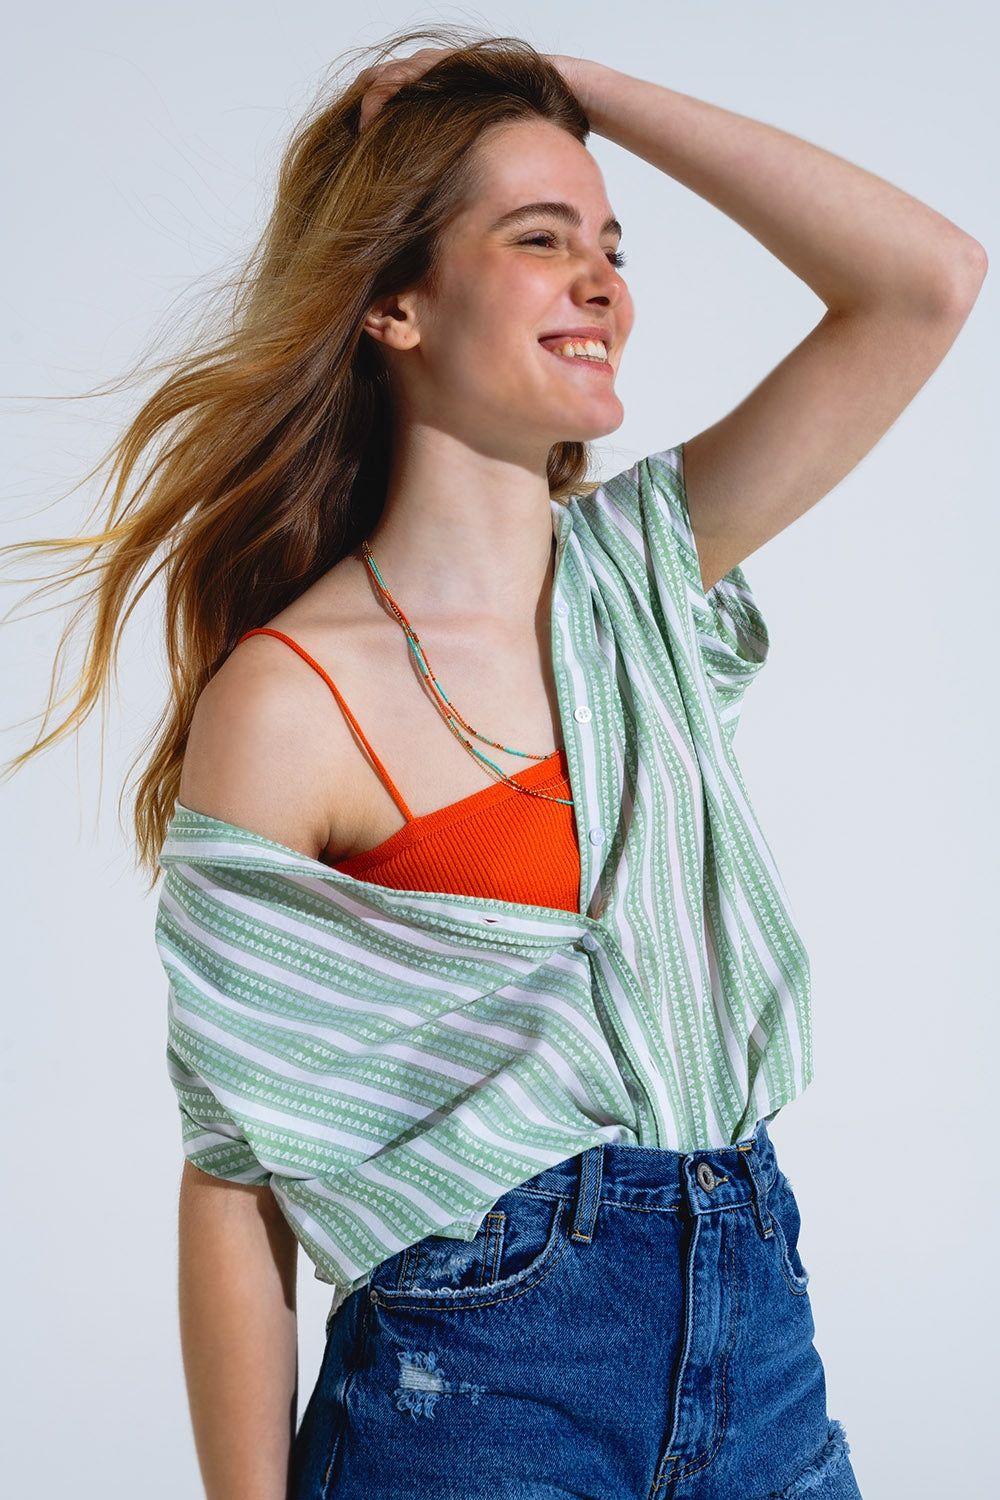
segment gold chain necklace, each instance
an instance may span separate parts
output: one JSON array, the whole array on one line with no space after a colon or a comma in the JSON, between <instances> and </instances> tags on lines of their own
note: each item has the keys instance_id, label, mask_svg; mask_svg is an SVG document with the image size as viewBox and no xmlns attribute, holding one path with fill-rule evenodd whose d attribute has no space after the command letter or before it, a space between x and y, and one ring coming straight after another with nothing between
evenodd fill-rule
<instances>
[{"instance_id":1,"label":"gold chain necklace","mask_svg":"<svg viewBox=\"0 0 1000 1500\"><path fill-rule=\"evenodd\" d=\"M403 629L424 681L431 685L435 702L449 727L470 754L497 780L511 786L518 792L571 806L572 799L558 798L524 786L506 773L472 744L462 729L484 743L512 754L539 762L551 756L515 750L490 739L470 726L448 698L431 669L424 650L410 623L389 592L378 570L367 541L363 540L361 549L367 567L388 607Z\"/></svg>"}]
</instances>

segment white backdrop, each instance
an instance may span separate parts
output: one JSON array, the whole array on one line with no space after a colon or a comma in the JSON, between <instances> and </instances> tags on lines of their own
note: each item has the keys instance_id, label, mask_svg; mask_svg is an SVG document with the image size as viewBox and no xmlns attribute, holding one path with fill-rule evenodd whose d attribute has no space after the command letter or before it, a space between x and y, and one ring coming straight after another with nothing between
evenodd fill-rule
<instances>
[{"instance_id":1,"label":"white backdrop","mask_svg":"<svg viewBox=\"0 0 1000 1500\"><path fill-rule=\"evenodd\" d=\"M986 1075L996 1051L995 544L996 274L949 356L891 431L843 485L744 565L773 636L770 660L748 695L737 743L745 775L813 959L818 1071L814 1086L777 1121L773 1133L804 1210L803 1246L833 1414L846 1423L865 1500L992 1497L996 1328L990 1269L995 1242L988 1150L994 1124ZM428 19L463 20L527 38L543 50L590 56L787 129L860 163L933 205L996 252L996 22L986 0L815 0L668 0L612 7L575 0L523 0L480 9L359 3L345 20L326 0L173 0L170 6L41 0L6 21L3 109L3 542L76 529L95 493L86 488L55 503L97 460L136 398L55 402L120 375L176 316L175 300L247 248L265 212L281 145L327 64L345 49ZM10 1494L168 1500L200 1494L182 1379L174 1297L180 1130L164 1067L165 983L152 946L153 901L134 872L115 806L122 778L163 692L155 611L147 609L131 630L106 742L103 803L96 726L0 787L3 841L3 1130L9 1227L3 1239L6 1322L2 1452ZM621 221L638 319L619 383L628 419L599 449L604 476L693 434L734 405L820 318L819 300L743 231L655 170L597 139L593 145ZM0 720L11 727L42 705L60 615L5 627ZM301 1262L301 1404L317 1373L328 1293ZM10 727L0 743L4 759L28 743L29 729Z\"/></svg>"}]
</instances>

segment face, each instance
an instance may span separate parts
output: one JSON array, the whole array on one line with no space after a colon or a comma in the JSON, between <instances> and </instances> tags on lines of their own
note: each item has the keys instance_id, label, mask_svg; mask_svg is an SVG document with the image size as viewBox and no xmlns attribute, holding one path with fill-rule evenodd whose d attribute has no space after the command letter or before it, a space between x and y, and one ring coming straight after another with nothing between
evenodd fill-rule
<instances>
[{"instance_id":1,"label":"face","mask_svg":"<svg viewBox=\"0 0 1000 1500\"><path fill-rule=\"evenodd\" d=\"M625 413L615 390L615 377L635 315L630 296L615 263L620 236L598 167L589 152L567 132L543 120L513 122L488 129L476 148L477 171L468 202L443 234L435 286L398 299L411 319L408 345L386 350L393 379L408 416L454 433L482 452L538 465L555 441L587 441L618 429ZM397 320L395 331L401 342L407 336ZM584 354L587 342L604 346Z\"/></svg>"}]
</instances>

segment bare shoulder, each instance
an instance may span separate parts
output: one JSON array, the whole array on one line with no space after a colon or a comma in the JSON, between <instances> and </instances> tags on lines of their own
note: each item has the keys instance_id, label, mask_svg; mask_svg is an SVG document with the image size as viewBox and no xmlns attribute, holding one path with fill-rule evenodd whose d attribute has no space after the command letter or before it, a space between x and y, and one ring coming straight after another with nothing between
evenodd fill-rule
<instances>
[{"instance_id":1,"label":"bare shoulder","mask_svg":"<svg viewBox=\"0 0 1000 1500\"><path fill-rule=\"evenodd\" d=\"M326 688L322 681L282 643L269 636L257 636L239 644L204 689L195 708L184 757L179 797L184 806L255 832L316 858L327 845L331 828L326 790L331 781L331 756L336 757L336 736L331 744Z\"/></svg>"}]
</instances>

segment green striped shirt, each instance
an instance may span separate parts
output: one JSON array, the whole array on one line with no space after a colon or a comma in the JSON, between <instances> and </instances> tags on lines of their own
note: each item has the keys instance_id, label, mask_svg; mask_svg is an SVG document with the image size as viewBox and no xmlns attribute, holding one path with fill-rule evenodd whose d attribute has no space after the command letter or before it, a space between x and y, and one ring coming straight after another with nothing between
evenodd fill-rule
<instances>
[{"instance_id":1,"label":"green striped shirt","mask_svg":"<svg viewBox=\"0 0 1000 1500\"><path fill-rule=\"evenodd\" d=\"M160 859L166 873L157 913L157 942L169 981L168 1063L182 1114L185 1152L200 1169L221 1177L270 1187L321 1277L347 1295L382 1260L430 1234L472 1239L497 1198L553 1164L604 1141L688 1151L735 1142L802 1090L811 1076L808 960L731 746L744 693L769 650L766 626L739 566L704 595L684 491L683 446L647 458L586 496L551 504L556 547L552 618L553 662L580 843L581 885L578 913L468 896L395 890L356 879L273 841L177 804Z\"/></svg>"}]
</instances>

